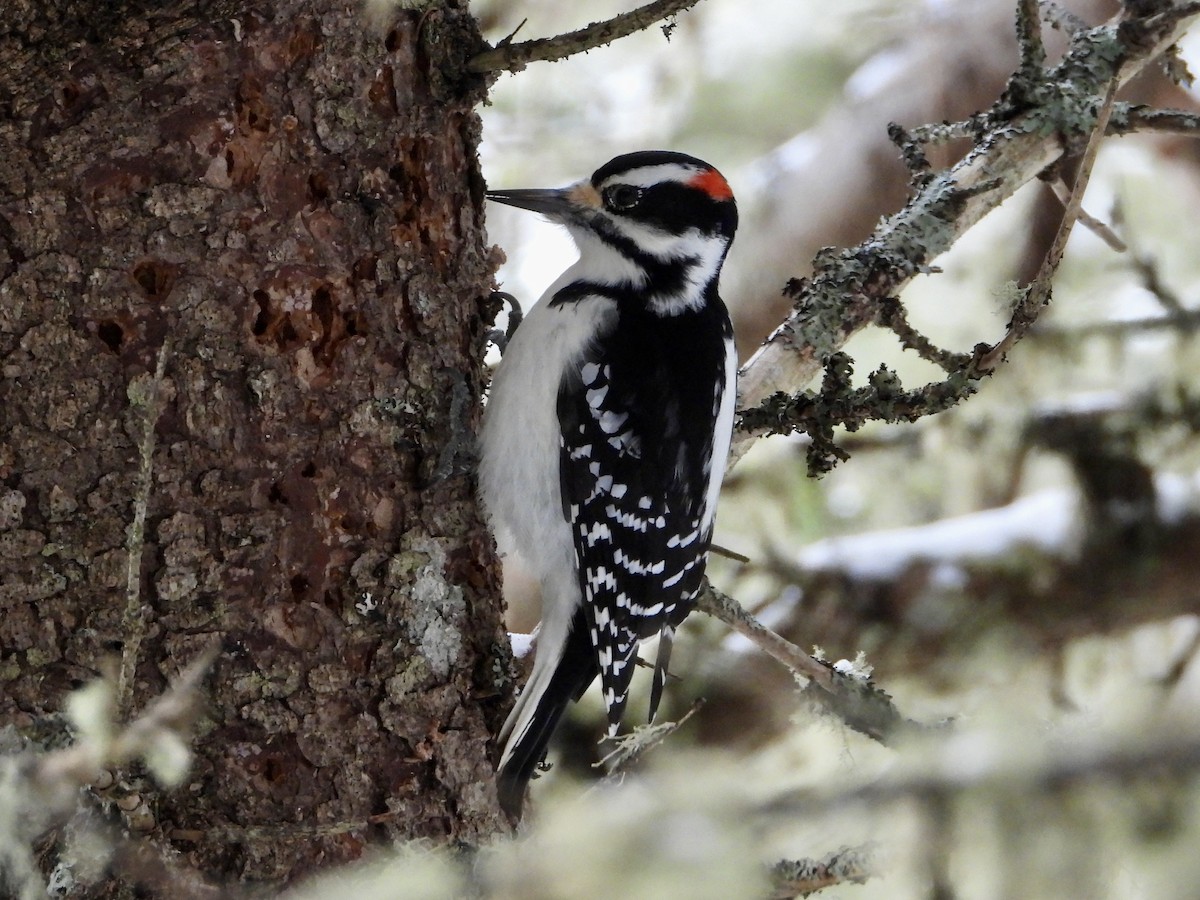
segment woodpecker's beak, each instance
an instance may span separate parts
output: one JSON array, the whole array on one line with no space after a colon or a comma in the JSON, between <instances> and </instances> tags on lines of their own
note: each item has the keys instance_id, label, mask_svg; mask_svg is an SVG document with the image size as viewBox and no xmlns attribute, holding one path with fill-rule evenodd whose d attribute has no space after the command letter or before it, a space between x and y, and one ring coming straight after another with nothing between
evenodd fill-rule
<instances>
[{"instance_id":1,"label":"woodpecker's beak","mask_svg":"<svg viewBox=\"0 0 1200 900\"><path fill-rule=\"evenodd\" d=\"M569 214L574 207L569 189L516 189L510 190L490 191L486 193L487 198L499 203L544 214L556 218L561 218Z\"/></svg>"},{"instance_id":2,"label":"woodpecker's beak","mask_svg":"<svg viewBox=\"0 0 1200 900\"><path fill-rule=\"evenodd\" d=\"M523 189L492 191L486 193L487 198L499 203L540 213L558 222L566 223L600 206L600 197L587 180L563 189Z\"/></svg>"}]
</instances>

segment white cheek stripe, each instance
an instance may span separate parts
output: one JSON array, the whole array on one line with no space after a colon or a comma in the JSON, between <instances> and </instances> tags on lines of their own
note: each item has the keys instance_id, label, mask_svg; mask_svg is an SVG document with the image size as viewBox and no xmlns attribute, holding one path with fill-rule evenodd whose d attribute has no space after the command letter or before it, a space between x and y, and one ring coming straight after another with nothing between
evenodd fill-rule
<instances>
[{"instance_id":1,"label":"white cheek stripe","mask_svg":"<svg viewBox=\"0 0 1200 900\"><path fill-rule=\"evenodd\" d=\"M653 295L647 300L653 309L663 315L677 314L688 308L697 308L704 303L703 289L715 278L723 260L726 250L726 244L721 238L701 238L697 236L695 252L692 256L695 261L688 266L685 272L686 281L681 290L675 293Z\"/></svg>"}]
</instances>

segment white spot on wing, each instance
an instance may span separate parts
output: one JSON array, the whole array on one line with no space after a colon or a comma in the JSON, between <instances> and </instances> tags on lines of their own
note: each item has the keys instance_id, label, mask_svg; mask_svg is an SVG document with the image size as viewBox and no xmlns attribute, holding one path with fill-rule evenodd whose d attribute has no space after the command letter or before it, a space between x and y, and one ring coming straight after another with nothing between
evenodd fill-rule
<instances>
[{"instance_id":1,"label":"white spot on wing","mask_svg":"<svg viewBox=\"0 0 1200 900\"><path fill-rule=\"evenodd\" d=\"M609 387L607 384L597 388L588 389L585 394L587 403L591 409L595 410L601 406L608 392Z\"/></svg>"},{"instance_id":2,"label":"white spot on wing","mask_svg":"<svg viewBox=\"0 0 1200 900\"><path fill-rule=\"evenodd\" d=\"M599 410L596 418L598 423L603 431L607 434L616 434L628 419L626 414L608 410Z\"/></svg>"}]
</instances>

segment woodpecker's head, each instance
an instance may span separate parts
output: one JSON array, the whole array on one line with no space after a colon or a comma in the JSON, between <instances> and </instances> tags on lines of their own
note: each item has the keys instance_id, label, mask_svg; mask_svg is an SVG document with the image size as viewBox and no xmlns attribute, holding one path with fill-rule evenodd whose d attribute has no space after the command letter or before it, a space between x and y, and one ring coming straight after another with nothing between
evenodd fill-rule
<instances>
[{"instance_id":1,"label":"woodpecker's head","mask_svg":"<svg viewBox=\"0 0 1200 900\"><path fill-rule=\"evenodd\" d=\"M737 212L732 192L725 178L713 167L695 157L668 151L644 151L617 156L586 179L566 188L489 191L486 197L500 203L538 212L567 227L581 252L578 277L594 284L641 292L649 306L664 315L703 305L707 290L714 286L737 225Z\"/></svg>"}]
</instances>

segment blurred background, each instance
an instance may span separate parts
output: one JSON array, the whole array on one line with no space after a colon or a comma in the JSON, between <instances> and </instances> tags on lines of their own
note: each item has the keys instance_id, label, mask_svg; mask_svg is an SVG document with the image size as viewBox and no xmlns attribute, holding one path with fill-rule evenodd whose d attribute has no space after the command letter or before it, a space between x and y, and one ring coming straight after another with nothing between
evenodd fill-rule
<instances>
[{"instance_id":1,"label":"blurred background","mask_svg":"<svg viewBox=\"0 0 1200 900\"><path fill-rule=\"evenodd\" d=\"M725 481L716 541L751 560L744 564L713 556L711 580L805 650L817 646L831 659L864 657L905 714L925 724L952 718L955 734L984 735L967 753L1005 759L1056 746L1200 721L1200 343L1200 142L1193 137L1132 136L1105 142L1084 205L1126 242L1123 254L1078 226L1056 281L1053 306L977 395L952 411L909 425L877 424L838 439L852 457L818 481L807 477L802 437L761 440ZM550 187L578 180L618 153L659 147L686 151L719 166L736 190L742 222L721 283L745 360L790 310L780 291L788 279L805 275L818 248L854 245L905 202L909 179L885 127L957 120L994 102L1017 63L1012 0L848 0L839 4L705 0L675 21L668 42L659 26L563 63L538 63L496 82L484 119L483 167L490 187ZM952 807L947 851L929 863L929 817L891 810L886 818L849 814L769 834L771 852L813 855L843 844L883 839L894 854L889 878L838 890L837 897L926 897L933 868L962 875L963 896L1195 897L1200 869L1193 850L1200 825L1197 780L1191 774L1170 789L1091 781L1068 801L1054 792L975 794ZM816 715L799 701L791 674L719 623L694 614L677 644L667 719L706 699L688 727L657 753L669 759L695 745L738 754L738 775L781 787L857 784L933 758L884 750ZM1062 214L1059 200L1039 181L992 213L901 296L914 325L942 347L961 353L1002 336L1015 288L1033 277ZM527 307L574 257L567 235L533 215L491 205L488 236L509 256L498 280ZM479 1L472 5L492 43L517 29L516 40L558 34L631 8L632 2ZM565 774L593 777L601 704L583 703L558 748L559 765L534 788L546 804ZM942 376L883 331L868 328L848 345L859 380L885 362L912 388ZM1198 98L1154 70L1122 97L1196 112ZM536 603L516 570L507 573L511 631L528 632L537 620ZM1118 12L1115 3L1070 0L1059 19L1096 25ZM935 167L953 163L966 144L929 149ZM1182 56L1200 66L1200 34L1193 29ZM1051 56L1066 44L1063 31L1046 27ZM1030 874L1009 870L1015 854Z\"/></svg>"}]
</instances>

